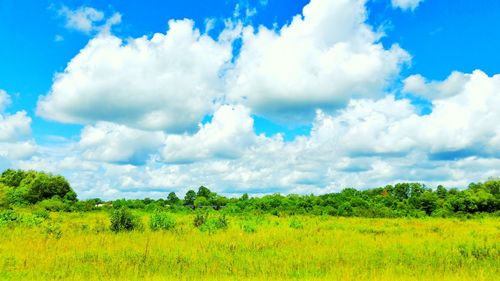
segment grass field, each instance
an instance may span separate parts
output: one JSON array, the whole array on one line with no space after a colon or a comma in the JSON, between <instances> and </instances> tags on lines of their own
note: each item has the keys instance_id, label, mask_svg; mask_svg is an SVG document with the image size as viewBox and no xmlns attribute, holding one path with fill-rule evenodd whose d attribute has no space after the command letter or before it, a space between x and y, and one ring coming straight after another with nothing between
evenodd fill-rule
<instances>
[{"instance_id":1,"label":"grass field","mask_svg":"<svg viewBox=\"0 0 500 281\"><path fill-rule=\"evenodd\" d=\"M148 214L141 214L145 226L142 231L114 233L109 230L109 218L106 212L85 213L51 213L48 219L25 223L5 224L0 227L0 280L7 280L256 280L281 280L296 279L319 280L494 280L500 276L500 220L496 218L466 220L452 219L372 219L311 216L283 217L266 216L250 217L229 217L229 227L225 230L218 230L213 232L201 231L192 225L193 215L176 215L176 228L168 231L151 231L147 226Z\"/></svg>"}]
</instances>

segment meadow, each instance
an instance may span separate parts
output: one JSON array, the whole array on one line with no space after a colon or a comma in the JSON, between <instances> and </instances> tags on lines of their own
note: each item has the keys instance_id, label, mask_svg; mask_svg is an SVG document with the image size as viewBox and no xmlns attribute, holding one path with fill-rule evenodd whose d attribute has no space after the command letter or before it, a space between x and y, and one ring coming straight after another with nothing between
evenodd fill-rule
<instances>
[{"instance_id":1,"label":"meadow","mask_svg":"<svg viewBox=\"0 0 500 281\"><path fill-rule=\"evenodd\" d=\"M76 212L36 212L26 209L17 211L19 218L13 222L4 221L0 227L0 280L288 280L292 279L319 280L494 280L500 276L500 219L493 217L468 219L448 218L349 218L330 216L316 216L228 215L226 227L219 229L208 229L198 228L193 225L195 214L169 214L175 223L167 230L153 231L149 226L150 214L142 211L135 211L143 226L136 230L115 232L110 230L110 217L108 211ZM220 215L212 212L214 218Z\"/></svg>"}]
</instances>

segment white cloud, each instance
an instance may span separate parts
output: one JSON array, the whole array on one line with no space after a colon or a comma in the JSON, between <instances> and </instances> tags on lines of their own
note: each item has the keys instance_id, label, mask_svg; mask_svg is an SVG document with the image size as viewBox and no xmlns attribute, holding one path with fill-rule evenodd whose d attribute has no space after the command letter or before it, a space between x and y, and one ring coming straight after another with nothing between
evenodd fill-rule
<instances>
[{"instance_id":1,"label":"white cloud","mask_svg":"<svg viewBox=\"0 0 500 281\"><path fill-rule=\"evenodd\" d=\"M425 0L391 0L392 7L395 8L399 8L403 10L414 10Z\"/></svg>"},{"instance_id":2,"label":"white cloud","mask_svg":"<svg viewBox=\"0 0 500 281\"><path fill-rule=\"evenodd\" d=\"M36 150L36 145L32 139L31 141L31 119L25 111L20 111L13 114L8 114L3 112L6 106L11 103L11 97L4 91L0 89L0 160L4 158L12 160L15 159L22 159L27 158L34 154Z\"/></svg>"},{"instance_id":3,"label":"white cloud","mask_svg":"<svg viewBox=\"0 0 500 281\"><path fill-rule=\"evenodd\" d=\"M193 135L169 135L166 140L165 148L163 152L164 159L168 162L192 162L207 159L211 160L215 158L237 158L244 149L255 142L255 136L253 130L253 120L250 116L249 110L241 106L231 106L225 105L218 109L214 114L211 122L204 125L200 125L199 131Z\"/></svg>"},{"instance_id":4,"label":"white cloud","mask_svg":"<svg viewBox=\"0 0 500 281\"><path fill-rule=\"evenodd\" d=\"M68 65L64 72L57 74L49 94L41 98L38 104L37 113L46 118L63 122L90 124L100 121L107 121L150 130L182 131L194 128L204 115L210 113L214 106L214 101L221 97L221 82L219 78L219 70L231 57L230 44L219 43L193 28L193 21L186 20L169 22L169 31L165 34L156 34L150 39L143 37L124 42L115 36L103 34L91 40L88 44Z\"/></svg>"},{"instance_id":5,"label":"white cloud","mask_svg":"<svg viewBox=\"0 0 500 281\"><path fill-rule=\"evenodd\" d=\"M415 114L415 109L410 105L408 100L395 100L390 96L378 101L366 100L353 100L350 104L335 120L332 132L340 136L339 144L344 147L343 150L353 153L405 153L414 148L426 153L441 155L452 155L459 153L456 157L462 157L470 155L491 156L500 156L500 146L495 146L500 138L500 113L496 108L500 101L500 75L489 77L481 71L475 71L471 74L453 74L444 82L432 82L432 88L438 98L432 101L433 109L430 114L422 116ZM449 86L456 80L460 81L461 87Z\"/></svg>"},{"instance_id":6,"label":"white cloud","mask_svg":"<svg viewBox=\"0 0 500 281\"><path fill-rule=\"evenodd\" d=\"M75 10L72 10L64 5L58 12L59 16L64 16L66 21L65 26L70 29L88 33L95 30L96 28L95 24L100 22L104 20L104 13L91 7L83 6Z\"/></svg>"},{"instance_id":7,"label":"white cloud","mask_svg":"<svg viewBox=\"0 0 500 281\"><path fill-rule=\"evenodd\" d=\"M212 112L219 100L248 106L253 112L269 117L283 118L312 116L316 108L330 109L343 106L352 98L382 96L385 88L398 73L402 64L409 59L409 55L396 45L386 50L378 41L380 34L375 33L366 22L365 0L328 1L324 0L314 0L304 8L303 15L297 15L290 24L276 32L261 26L256 33L251 26L243 27L241 23L228 23L217 41L193 28L193 21L170 21L168 34L156 34L150 39L143 37L124 41L108 33L101 33L74 57L64 72L57 74L49 94L40 99L37 111L41 116L62 122L90 124L100 121L112 122L143 129L154 130L181 131L193 129L203 116ZM231 42L242 35L243 45L234 65L230 62L232 57Z\"/></svg>"},{"instance_id":8,"label":"white cloud","mask_svg":"<svg viewBox=\"0 0 500 281\"><path fill-rule=\"evenodd\" d=\"M384 90L399 74L400 67L410 56L396 45L387 50L378 41L380 36L366 22L365 0L313 0L290 24L276 30L261 27L256 31L240 22L226 22L226 28L217 40L199 32L190 20L170 21L168 33L125 40L102 31L56 76L50 92L39 100L37 111L41 116L57 121L85 124L79 141L56 147L38 147L39 155L27 159L14 148L14 144L29 151L29 119L24 112L0 116L0 137L8 144L0 143L0 156L23 158L12 162L19 168L36 168L65 174L82 197L101 197L105 198L163 196L170 191L179 191L181 196L189 188L205 185L223 193L330 192L349 186L363 188L404 181L419 181L432 185L462 186L500 173L500 113L496 107L500 102L500 75L489 77L479 70L469 74L454 72L445 81L429 81L419 74L404 79L403 93L425 97L432 105L432 112L421 116L409 100L395 98ZM310 136L301 136L286 142L280 134L269 137L255 133L253 113L267 118L302 117L309 113L313 116ZM231 42L242 35L243 43L239 58L232 58ZM205 116L213 113L212 120L200 125ZM8 100L0 94L0 108ZM118 17L107 22L119 22Z\"/></svg>"},{"instance_id":9,"label":"white cloud","mask_svg":"<svg viewBox=\"0 0 500 281\"><path fill-rule=\"evenodd\" d=\"M277 192L292 193L321 193L337 191L345 187L369 188L404 181L417 181L433 186L440 184L452 187L465 187L469 182L484 180L499 173L500 116L496 109L500 96L500 76L489 77L477 70L471 74L465 74L470 80L457 92L434 101L432 113L423 116L416 114L416 110L407 99L396 100L392 95L376 100L368 99L352 100L346 108L333 115L318 111L314 120L310 136L301 136L290 142L285 142L280 134L270 137L256 134L253 128L253 120L247 107L226 105L219 108L210 121L200 127L197 133L190 135L168 135L161 156L152 154L142 166L124 165L86 160L84 147L80 145L86 139L98 139L90 143L90 147L100 147L96 155L116 155L105 152L106 148L114 148L118 151L134 151L143 149L141 138L136 137L136 130L106 123L91 127L92 132L88 137L83 134L79 146L58 147L57 152L45 149L39 157L17 162L18 167L29 168L41 167L50 171L63 171L82 197L118 198L123 197L164 197L169 191L176 191L182 196L188 189L204 185L224 194L264 194ZM130 154L126 154L115 159L127 159ZM110 157L99 159L103 161L114 160ZM157 143L150 147L153 151Z\"/></svg>"},{"instance_id":10,"label":"white cloud","mask_svg":"<svg viewBox=\"0 0 500 281\"><path fill-rule=\"evenodd\" d=\"M37 151L38 147L34 141L21 141L17 142L0 142L0 158L6 158L12 160L27 159L34 155Z\"/></svg>"},{"instance_id":11,"label":"white cloud","mask_svg":"<svg viewBox=\"0 0 500 281\"><path fill-rule=\"evenodd\" d=\"M0 113L2 113L5 109L5 108L11 104L11 99L7 92L1 89L0 90Z\"/></svg>"},{"instance_id":12,"label":"white cloud","mask_svg":"<svg viewBox=\"0 0 500 281\"><path fill-rule=\"evenodd\" d=\"M142 164L147 161L150 155L158 150L164 140L164 136L163 132L157 132L145 131L129 128L123 125L119 125L111 123L100 122L93 126L85 127L82 132L79 146L82 150L82 155L85 159L97 161L117 163L127 163Z\"/></svg>"},{"instance_id":13,"label":"white cloud","mask_svg":"<svg viewBox=\"0 0 500 281\"><path fill-rule=\"evenodd\" d=\"M31 118L27 116L26 112L21 111L11 115L0 115L0 141L7 142L15 141L16 140L25 138L31 134Z\"/></svg>"},{"instance_id":14,"label":"white cloud","mask_svg":"<svg viewBox=\"0 0 500 281\"><path fill-rule=\"evenodd\" d=\"M458 72L453 72L446 80L442 81L435 81L427 82L424 77L418 74L410 76L403 81L404 85L402 92L414 94L425 98L434 100L435 99L445 98L460 93L467 82L469 82L471 75Z\"/></svg>"},{"instance_id":15,"label":"white cloud","mask_svg":"<svg viewBox=\"0 0 500 281\"><path fill-rule=\"evenodd\" d=\"M92 7L82 6L78 8L73 10L66 6L62 6L57 12L59 16L64 17L65 21L65 27L68 29L74 30L89 34L95 32L108 32L113 25L118 25L121 21L121 13L116 13L112 14L109 18L106 18L104 12L103 12ZM57 39L62 37L56 36L56 41L62 41Z\"/></svg>"},{"instance_id":16,"label":"white cloud","mask_svg":"<svg viewBox=\"0 0 500 281\"><path fill-rule=\"evenodd\" d=\"M338 1L314 0L303 9L303 15L297 15L289 25L285 25L278 32L262 26L256 31L251 27L243 28L243 42L240 55L236 62L234 71L230 73L228 94L231 100L249 105L256 112L268 115L313 112L317 108L342 107L351 98L382 96L383 90L391 79L398 75L401 64L409 59L409 55L396 44L386 50L378 41L380 34L375 33L370 26L365 23L366 19L365 1L357 0L342 0Z\"/></svg>"}]
</instances>

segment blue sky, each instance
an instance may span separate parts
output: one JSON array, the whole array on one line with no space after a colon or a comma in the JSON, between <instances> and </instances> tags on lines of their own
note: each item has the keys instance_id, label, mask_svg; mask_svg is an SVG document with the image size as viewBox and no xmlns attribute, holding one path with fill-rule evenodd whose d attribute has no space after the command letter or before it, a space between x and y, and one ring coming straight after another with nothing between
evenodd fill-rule
<instances>
[{"instance_id":1,"label":"blue sky","mask_svg":"<svg viewBox=\"0 0 500 281\"><path fill-rule=\"evenodd\" d=\"M500 3L494 0L466 1L373 0L253 1L226 0L221 1L19 1L0 0L0 108L5 108L0 119L0 167L43 169L66 175L83 197L162 196L160 190L182 192L191 185L208 184L221 193L232 194L251 191L257 194L279 191L285 193L330 192L346 186L365 188L398 181L419 181L431 185L441 183L462 187L470 182L498 175L500 121L495 109L477 105L495 103L499 97L500 57L496 54L500 48ZM96 181L97 185L88 184L83 174ZM472 112L462 117L461 110Z\"/></svg>"}]
</instances>

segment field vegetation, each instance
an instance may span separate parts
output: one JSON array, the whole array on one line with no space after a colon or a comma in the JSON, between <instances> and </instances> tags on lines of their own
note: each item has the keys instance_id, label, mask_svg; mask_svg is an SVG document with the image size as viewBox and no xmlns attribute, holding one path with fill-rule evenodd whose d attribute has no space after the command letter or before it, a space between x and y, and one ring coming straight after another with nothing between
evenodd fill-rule
<instances>
[{"instance_id":1,"label":"field vegetation","mask_svg":"<svg viewBox=\"0 0 500 281\"><path fill-rule=\"evenodd\" d=\"M7 170L0 178L0 280L291 280L295 279L318 280L496 280L500 274L500 258L499 179L472 184L465 190L438 188L431 189L419 184L405 183L362 191L347 188L341 192L323 195L272 195L256 198L244 195L239 198L228 198L218 195L205 187L189 191L182 200L174 193L168 194L165 199L119 200L104 202L98 199L78 200L76 195L64 178L40 172Z\"/></svg>"}]
</instances>

